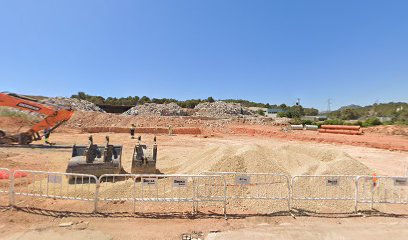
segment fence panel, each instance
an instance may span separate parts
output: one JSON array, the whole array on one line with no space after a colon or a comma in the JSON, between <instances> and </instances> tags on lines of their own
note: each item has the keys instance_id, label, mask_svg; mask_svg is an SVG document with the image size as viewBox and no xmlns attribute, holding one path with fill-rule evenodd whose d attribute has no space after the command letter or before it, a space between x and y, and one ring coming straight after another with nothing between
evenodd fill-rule
<instances>
[{"instance_id":1,"label":"fence panel","mask_svg":"<svg viewBox=\"0 0 408 240\"><path fill-rule=\"evenodd\" d=\"M225 177L220 175L196 175L193 180L194 182L194 189L195 193L194 196L194 200L196 205L194 210L198 211L199 203L207 207L213 203L222 203L223 213L226 218L226 211L227 213L226 205L227 201L226 200L226 193L227 189Z\"/></svg>"},{"instance_id":2,"label":"fence panel","mask_svg":"<svg viewBox=\"0 0 408 240\"><path fill-rule=\"evenodd\" d=\"M225 182L223 176L212 176L190 175L157 175L148 174L144 175L137 175L137 178L141 180L136 182L135 193L135 202L153 202L172 203L176 202L183 203L190 203L194 213L198 207L198 203L211 202L219 202L223 203L224 209L224 215L226 214L225 203ZM212 189L209 191L207 187L212 185Z\"/></svg>"},{"instance_id":3,"label":"fence panel","mask_svg":"<svg viewBox=\"0 0 408 240\"><path fill-rule=\"evenodd\" d=\"M374 203L379 204L408 204L408 176L402 176L400 177L396 176L359 176L357 182L356 203L370 203L372 208Z\"/></svg>"},{"instance_id":4,"label":"fence panel","mask_svg":"<svg viewBox=\"0 0 408 240\"><path fill-rule=\"evenodd\" d=\"M137 201L142 203L142 207L149 202L169 203L175 209L172 203L182 203L191 204L193 212L197 211L199 204L215 202L223 204L223 212L226 217L226 201L239 200L244 211L254 212L261 205L270 209L264 201L271 201L280 200L287 203L289 210L294 201L304 201L312 203L308 206L316 206L320 209L333 207L339 210L343 210L344 205L338 203L345 202L353 204L356 211L359 204L408 204L408 176L361 176L339 175L306 175L294 176L290 182L288 176L282 174L262 173L216 172L204 172L199 175L131 174L113 174L103 175L98 179L94 175L23 170L11 171L5 168L0 168L2 175L7 176L0 180L0 197L11 205L15 205L15 197L47 198L93 202L95 212L99 201L108 203L117 202L127 202L132 204L134 212ZM38 202L27 201L29 205L36 207ZM246 205L248 200L255 200L256 204ZM116 205L110 209L117 211L120 207ZM327 205L321 204L325 201L332 202ZM152 210L161 209L153 206Z\"/></svg>"},{"instance_id":5,"label":"fence panel","mask_svg":"<svg viewBox=\"0 0 408 240\"><path fill-rule=\"evenodd\" d=\"M113 211L124 211L124 203L132 203L133 212L135 212L135 197L136 183L137 175L133 174L106 174L99 177L99 187L97 197L98 195L98 201L109 203L115 203ZM121 205L115 204L119 202ZM100 207L97 208L100 210Z\"/></svg>"},{"instance_id":6,"label":"fence panel","mask_svg":"<svg viewBox=\"0 0 408 240\"><path fill-rule=\"evenodd\" d=\"M356 182L357 176L349 175L300 175L292 177L292 206L294 201L310 201L307 205L308 208L315 208L315 210L324 210L332 208L335 208L340 211L348 211L353 205L355 208ZM342 201L346 201L348 203L339 203ZM330 203L326 201L335 201Z\"/></svg>"},{"instance_id":7,"label":"fence panel","mask_svg":"<svg viewBox=\"0 0 408 240\"><path fill-rule=\"evenodd\" d=\"M27 174L27 176L23 178L13 178L12 188L13 186L13 198L12 203L15 204L14 197L18 196L38 198L46 198L83 201L94 202L96 208L97 201L96 194L99 183L98 179L93 175L69 173L51 172L24 170L16 170L13 174L14 177L18 174Z\"/></svg>"},{"instance_id":8,"label":"fence panel","mask_svg":"<svg viewBox=\"0 0 408 240\"><path fill-rule=\"evenodd\" d=\"M221 175L225 177L227 187L226 192L226 199L231 200L235 203L231 204L234 208L237 207L245 209L249 207L255 209L248 209L256 211L262 206L266 207L267 210L271 210L271 205L267 202L272 201L285 201L289 210L291 209L290 202L290 182L289 177L283 174L265 173L253 173L231 172L203 172L200 174L206 175L208 174ZM245 200L253 200L259 203L257 205Z\"/></svg>"}]
</instances>

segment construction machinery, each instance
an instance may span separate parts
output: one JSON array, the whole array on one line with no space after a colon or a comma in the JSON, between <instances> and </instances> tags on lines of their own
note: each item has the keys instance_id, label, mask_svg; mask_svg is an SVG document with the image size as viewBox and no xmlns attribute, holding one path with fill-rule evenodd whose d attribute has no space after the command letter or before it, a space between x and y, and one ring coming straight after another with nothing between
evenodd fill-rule
<instances>
[{"instance_id":1,"label":"construction machinery","mask_svg":"<svg viewBox=\"0 0 408 240\"><path fill-rule=\"evenodd\" d=\"M141 142L141 138L140 135L138 139L138 143L134 148L132 162L131 174L132 173L139 174L144 173L144 174L148 173L153 174L158 173L158 170L156 169L157 153L157 148L156 137L154 137L154 143L152 148L150 152L150 150L146 144L142 144Z\"/></svg>"},{"instance_id":2,"label":"construction machinery","mask_svg":"<svg viewBox=\"0 0 408 240\"><path fill-rule=\"evenodd\" d=\"M103 146L99 146L95 144L91 135L89 138L89 144L81 146L74 145L72 149L72 154L67 167L66 172L69 173L90 174L99 177L104 174L115 174L126 173L123 168L121 163L123 146L119 145L112 145L108 142L110 137L106 136L106 144ZM157 149L156 137L154 137L154 144L150 152L147 145L141 143L141 138L139 135L138 143L134 148L132 159L131 173L136 174L154 174L161 173L156 169Z\"/></svg>"},{"instance_id":3,"label":"construction machinery","mask_svg":"<svg viewBox=\"0 0 408 240\"><path fill-rule=\"evenodd\" d=\"M45 105L40 103L36 100L25 96L9 93L2 92L0 95L0 106L10 107L17 108L21 110L25 110L41 114L46 115L46 118L32 126L27 132L11 135L6 134L4 131L0 130L0 144L7 144L16 143L24 145L29 144L36 140L41 140L42 137L39 132L47 129L50 133L62 124L70 119L73 114L72 109L59 106L53 106Z\"/></svg>"},{"instance_id":4,"label":"construction machinery","mask_svg":"<svg viewBox=\"0 0 408 240\"><path fill-rule=\"evenodd\" d=\"M68 166L66 172L69 173L92 174L98 177L104 174L119 174L123 171L121 163L122 151L122 145L111 145L109 142L109 138L110 137L106 136L106 144L103 146L99 146L93 142L93 138L91 135L89 138L89 144L86 146L80 146L74 145L72 149L72 154L71 158L68 163Z\"/></svg>"}]
</instances>

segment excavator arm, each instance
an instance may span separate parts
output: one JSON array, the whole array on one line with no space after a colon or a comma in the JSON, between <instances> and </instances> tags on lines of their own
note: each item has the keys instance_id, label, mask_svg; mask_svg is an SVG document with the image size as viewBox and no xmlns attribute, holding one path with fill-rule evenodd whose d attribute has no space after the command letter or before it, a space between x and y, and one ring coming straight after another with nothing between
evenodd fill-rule
<instances>
[{"instance_id":1,"label":"excavator arm","mask_svg":"<svg viewBox=\"0 0 408 240\"><path fill-rule=\"evenodd\" d=\"M36 124L30 128L27 132L16 135L6 135L0 136L0 144L2 143L17 142L21 144L28 144L35 140L41 139L39 132L40 131L45 129L49 129L53 130L59 126L66 121L70 119L74 112L70 109L64 108L58 106L54 106L50 107L40 103L34 99L19 95L10 93L0 93L0 106L11 107L38 113L46 115L46 118Z\"/></svg>"}]
</instances>

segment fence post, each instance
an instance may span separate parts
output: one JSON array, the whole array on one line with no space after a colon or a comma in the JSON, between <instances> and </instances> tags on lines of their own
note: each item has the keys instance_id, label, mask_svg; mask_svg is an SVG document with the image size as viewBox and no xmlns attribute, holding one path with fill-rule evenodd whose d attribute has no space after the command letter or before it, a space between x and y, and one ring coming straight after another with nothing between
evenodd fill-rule
<instances>
[{"instance_id":1,"label":"fence post","mask_svg":"<svg viewBox=\"0 0 408 240\"><path fill-rule=\"evenodd\" d=\"M10 186L9 187L9 205L12 207L14 207L15 203L14 187L15 183L14 178L14 170L13 172L9 171Z\"/></svg>"},{"instance_id":2,"label":"fence post","mask_svg":"<svg viewBox=\"0 0 408 240\"><path fill-rule=\"evenodd\" d=\"M134 177L133 180L133 187L132 191L133 205L133 212L135 215L136 211L136 179L138 178Z\"/></svg>"},{"instance_id":3,"label":"fence post","mask_svg":"<svg viewBox=\"0 0 408 240\"><path fill-rule=\"evenodd\" d=\"M359 190L359 186L358 184L360 176L357 176L355 180L355 207L354 205L355 209L355 213L359 212L358 211L358 206Z\"/></svg>"},{"instance_id":4,"label":"fence post","mask_svg":"<svg viewBox=\"0 0 408 240\"><path fill-rule=\"evenodd\" d=\"M291 209L293 205L294 205L294 201L293 196L294 192L293 183L296 176L292 176L294 177L291 177L290 182L290 194L289 196L290 200L290 204L291 208L290 207L290 212L291 214Z\"/></svg>"},{"instance_id":5,"label":"fence post","mask_svg":"<svg viewBox=\"0 0 408 240\"><path fill-rule=\"evenodd\" d=\"M227 208L226 210L227 206L227 185L226 181L225 176L222 176L222 177L224 184L224 218L227 219Z\"/></svg>"},{"instance_id":6,"label":"fence post","mask_svg":"<svg viewBox=\"0 0 408 240\"><path fill-rule=\"evenodd\" d=\"M291 211L291 179L290 181L288 176L285 176L286 180L287 180L288 190L288 208L290 214Z\"/></svg>"},{"instance_id":7,"label":"fence post","mask_svg":"<svg viewBox=\"0 0 408 240\"><path fill-rule=\"evenodd\" d=\"M98 209L97 210L98 206L99 196L100 183L99 179L95 177L96 181L95 194L94 199L95 197L94 202L94 212L97 213Z\"/></svg>"},{"instance_id":8,"label":"fence post","mask_svg":"<svg viewBox=\"0 0 408 240\"><path fill-rule=\"evenodd\" d=\"M193 181L191 182L193 182L192 191L193 196L192 197L193 201L192 201L193 203L192 210L194 216L196 214L196 210L195 205L197 200L196 189L197 185L196 187L196 181L195 177L192 177Z\"/></svg>"}]
</instances>

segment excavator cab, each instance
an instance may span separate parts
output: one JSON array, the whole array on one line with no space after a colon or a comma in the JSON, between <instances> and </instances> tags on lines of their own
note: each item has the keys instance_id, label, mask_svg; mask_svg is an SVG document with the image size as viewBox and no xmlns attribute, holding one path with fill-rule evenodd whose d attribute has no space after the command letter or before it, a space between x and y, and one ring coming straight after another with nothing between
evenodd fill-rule
<instances>
[{"instance_id":1,"label":"excavator cab","mask_svg":"<svg viewBox=\"0 0 408 240\"><path fill-rule=\"evenodd\" d=\"M74 145L72 149L72 153L71 158L68 163L68 166L66 172L71 173L90 174L98 177L104 174L118 174L122 172L121 158L122 154L122 145L111 145L109 142L109 136L106 136L106 142L104 146L99 146L93 142L93 138L91 135L89 138L89 144L86 146L80 146Z\"/></svg>"},{"instance_id":2,"label":"excavator cab","mask_svg":"<svg viewBox=\"0 0 408 240\"><path fill-rule=\"evenodd\" d=\"M139 135L138 139L138 143L134 148L133 154L132 163L131 173L138 174L154 174L159 172L156 168L157 154L157 148L156 137L154 137L154 143L152 149L148 149L150 148L145 144L141 144L141 138Z\"/></svg>"}]
</instances>

